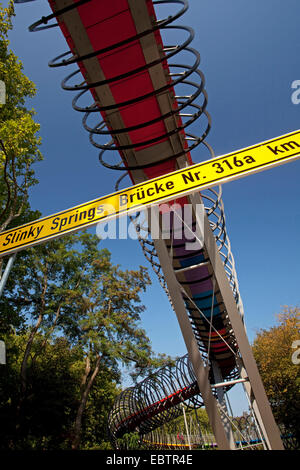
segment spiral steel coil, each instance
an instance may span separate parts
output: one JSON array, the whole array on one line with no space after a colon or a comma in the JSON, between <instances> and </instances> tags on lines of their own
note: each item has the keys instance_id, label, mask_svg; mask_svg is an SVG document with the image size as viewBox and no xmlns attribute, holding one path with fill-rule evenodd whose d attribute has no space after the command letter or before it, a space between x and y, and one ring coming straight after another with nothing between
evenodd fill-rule
<instances>
[{"instance_id":1,"label":"spiral steel coil","mask_svg":"<svg viewBox=\"0 0 300 470\"><path fill-rule=\"evenodd\" d=\"M176 360L175 366L167 366L162 368L154 374L146 378L136 386L127 389L122 392L116 400L109 416L109 431L113 442L117 443L117 438L122 436L126 432L138 431L141 436L149 433L164 424L178 417L182 413L180 404L184 402L187 406L197 408L203 405L196 379L187 355Z\"/></svg>"},{"instance_id":2,"label":"spiral steel coil","mask_svg":"<svg viewBox=\"0 0 300 470\"><path fill-rule=\"evenodd\" d=\"M118 438L122 437L125 433L138 431L142 441L147 440L152 445L158 441L156 431L163 425L179 417L183 413L180 404L184 403L186 408L196 409L202 407L203 403L192 366L187 355L176 360L175 364L163 367L133 387L125 389L116 399L109 416L108 427L112 442L118 447ZM237 432L237 438L243 437L243 441L258 439L257 431L255 424L250 416L232 419L233 426ZM227 391L233 386L229 383L223 390ZM214 383L214 377L210 371L210 381ZM216 388L211 388L216 397ZM161 446L164 446L164 440L160 439Z\"/></svg>"}]
</instances>

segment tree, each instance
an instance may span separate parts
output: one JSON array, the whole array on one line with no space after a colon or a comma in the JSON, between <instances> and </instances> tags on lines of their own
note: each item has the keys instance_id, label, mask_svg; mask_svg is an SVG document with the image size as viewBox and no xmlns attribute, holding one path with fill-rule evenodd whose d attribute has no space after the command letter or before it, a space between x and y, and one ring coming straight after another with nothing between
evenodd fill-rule
<instances>
[{"instance_id":1,"label":"tree","mask_svg":"<svg viewBox=\"0 0 300 470\"><path fill-rule=\"evenodd\" d=\"M283 425L285 430L293 432L300 444L300 365L293 362L292 358L294 351L293 346L294 342L300 339L300 309L296 307L287 307L287 305L278 316L278 325L273 327L268 330L264 329L258 332L253 344L253 350L264 385L268 397L276 420L279 425Z\"/></svg>"},{"instance_id":2,"label":"tree","mask_svg":"<svg viewBox=\"0 0 300 470\"><path fill-rule=\"evenodd\" d=\"M19 359L19 397L16 409L16 430L19 437L23 434L22 430L32 386L32 369L43 354L49 342L60 336L64 336L72 346L79 348L82 354L82 360L80 372L80 390L78 394L75 423L69 437L74 449L79 447L82 436L85 432L85 414L90 395L98 377L106 371L106 375L118 376L121 361L124 365L134 364L132 376L137 377L164 363L164 356L154 357L149 340L139 324L144 307L140 303L140 293L150 282L146 269L141 266L138 270L124 271L111 263L109 251L98 249L99 239L85 232L70 234L63 237L21 252L15 263L0 304L5 314L6 322L10 318L20 318L15 328L16 332L23 335L23 350ZM4 321L3 332L7 326Z\"/></svg>"},{"instance_id":3,"label":"tree","mask_svg":"<svg viewBox=\"0 0 300 470\"><path fill-rule=\"evenodd\" d=\"M109 365L112 369L117 367L121 361L125 366L134 363L135 367L131 374L134 379L146 373L165 362L164 356L153 357L149 339L139 324L140 320L140 315L144 310L144 306L140 304L140 292L145 290L150 281L147 271L143 266L138 270L122 271L119 266L113 266L108 256L103 259L94 260L94 267L98 271L98 275L88 291L86 295L75 298L75 304L73 310L77 312L78 317L74 317L74 323L68 332L72 341L78 342L85 352L85 370L82 376L81 386L81 396L75 422L72 448L77 449L80 443L83 414L85 410L88 397L94 382L101 369Z\"/></svg>"},{"instance_id":4,"label":"tree","mask_svg":"<svg viewBox=\"0 0 300 470\"><path fill-rule=\"evenodd\" d=\"M70 296L75 295L80 283L83 290L87 281L87 275L94 256L98 255L97 245L99 241L97 237L93 237L93 244L87 234L83 233L78 235L67 235L62 239L55 240L47 244L26 250L16 261L5 291L4 298L0 300L0 304L8 317L20 317L19 328L25 327L29 318L33 323L28 337L20 370L21 385L20 392L20 408L26 396L27 380L27 371L33 343L38 332L44 332L46 338L51 336L57 326L58 330L62 319L62 315L66 315L66 321L69 314L68 300ZM76 244L82 248L82 252L74 248Z\"/></svg>"},{"instance_id":5,"label":"tree","mask_svg":"<svg viewBox=\"0 0 300 470\"><path fill-rule=\"evenodd\" d=\"M28 207L28 191L31 186L37 183L33 168L33 164L43 159L39 147L42 140L37 136L40 126L32 119L35 113L33 109L28 110L25 105L27 99L34 97L36 90L32 81L24 75L22 63L18 58L9 48L8 34L12 27L12 19L14 15L14 1L10 0L7 8L3 8L0 3L0 79L6 84L6 104L0 107L0 186L1 190L0 197L0 231L7 229L22 213ZM2 265L2 260L0 260L0 272Z\"/></svg>"},{"instance_id":6,"label":"tree","mask_svg":"<svg viewBox=\"0 0 300 470\"><path fill-rule=\"evenodd\" d=\"M6 335L7 346L7 365L1 368L0 385L0 449L22 449L61 450L69 448L71 432L78 404L78 398L80 391L80 379L84 364L83 351L77 346L70 345L66 338L60 337L50 340L46 340L44 335L38 334L32 347L32 357L27 376L28 388L28 394L22 410L22 426L17 437L15 427L15 418L18 399L19 371L29 332L18 335L10 334ZM106 369L102 369L98 377L89 399L83 425L83 439L84 447L88 449L104 446L109 446L106 430L107 416L118 391L116 384L120 377ZM44 354L39 354L42 348Z\"/></svg>"}]
</instances>

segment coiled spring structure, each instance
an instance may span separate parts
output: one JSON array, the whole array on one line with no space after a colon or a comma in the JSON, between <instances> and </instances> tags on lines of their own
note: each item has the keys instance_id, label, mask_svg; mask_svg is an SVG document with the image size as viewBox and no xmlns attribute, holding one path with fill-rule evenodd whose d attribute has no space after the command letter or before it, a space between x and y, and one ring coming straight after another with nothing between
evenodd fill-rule
<instances>
[{"instance_id":1,"label":"coiled spring structure","mask_svg":"<svg viewBox=\"0 0 300 470\"><path fill-rule=\"evenodd\" d=\"M190 362L187 355L177 359L174 364L163 367L133 387L125 389L117 398L109 416L108 428L111 436L111 440L117 449L120 444L118 438L129 432L138 431L141 443L149 443L149 447L167 449L172 445L164 442L162 426L182 415L182 404L184 403L185 409L197 409L203 406L203 402L199 393L198 385ZM253 417L249 415L245 415L238 418L232 418L232 426L235 434L237 445L251 445L261 442ZM205 447L205 442L198 437L197 447L201 446ZM229 384L223 388L227 391L233 386ZM216 397L216 390L213 386L213 392ZM177 441L173 446L180 446ZM215 381L212 375L211 382ZM213 442L213 447L217 446Z\"/></svg>"},{"instance_id":2,"label":"coiled spring structure","mask_svg":"<svg viewBox=\"0 0 300 470\"><path fill-rule=\"evenodd\" d=\"M31 32L59 25L70 49L49 62L50 67L75 67L61 83L64 90L76 92L72 102L73 109L83 114L82 122L89 135L90 142L99 152L99 161L103 166L121 174L116 184L118 190L128 176L134 184L192 164L191 152L198 148L197 153L202 160L215 156L206 139L211 127L211 119L207 109L207 98L204 75L199 69L200 55L191 45L195 32L189 27L174 23L187 11L188 0L117 0L110 2L103 0L48 0L54 14L42 18L30 27ZM214 360L219 364L224 381L238 376L236 365L238 350L221 294L213 274L205 247L191 250L186 248L186 237L175 240L173 227L166 243L200 351L207 362ZM194 374L185 355L172 367L164 368L135 387L124 391L116 402L109 418L110 432L114 440L126 432L136 429L145 434L178 415L178 404L184 401L195 407L201 406L202 402ZM243 312L234 262L226 229L221 187L202 191L201 196L235 300L242 316ZM139 235L139 241L163 288L168 291L155 245L149 230L146 237ZM135 222L137 233L141 233L142 227L138 215L131 218ZM182 207L189 203L189 198L183 197L175 201ZM195 228L196 220L193 216L190 232ZM167 14L161 20L156 17L162 13ZM197 125L197 136L192 130Z\"/></svg>"},{"instance_id":3,"label":"coiled spring structure","mask_svg":"<svg viewBox=\"0 0 300 470\"><path fill-rule=\"evenodd\" d=\"M197 408L203 405L194 373L186 355L176 361L175 365L163 367L156 373L146 378L136 386L123 391L117 399L109 417L109 428L113 443L126 432L134 431L138 429L140 435L143 436L166 423L176 418L182 414L180 404L184 402L188 407Z\"/></svg>"}]
</instances>

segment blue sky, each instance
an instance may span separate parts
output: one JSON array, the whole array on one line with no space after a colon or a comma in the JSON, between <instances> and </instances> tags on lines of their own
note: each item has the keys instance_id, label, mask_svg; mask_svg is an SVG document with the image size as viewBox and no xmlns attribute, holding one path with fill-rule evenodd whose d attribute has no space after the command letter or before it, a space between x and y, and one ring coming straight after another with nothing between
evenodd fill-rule
<instances>
[{"instance_id":1,"label":"blue sky","mask_svg":"<svg viewBox=\"0 0 300 470\"><path fill-rule=\"evenodd\" d=\"M292 103L292 82L300 79L300 40L299 27L300 3L296 0L226 0L190 0L190 9L179 22L194 27L196 37L191 45L201 53L201 69L205 74L208 97L208 110L212 117L212 129L207 140L218 156L300 128L300 106ZM275 316L283 305L299 305L299 233L300 229L299 184L300 160L283 166L224 185L223 194L228 231L235 260L245 311L246 328L251 342L257 330L275 325ZM89 143L88 135L81 125L81 115L71 108L73 93L61 90L60 81L70 72L65 69L50 69L47 64L49 60L67 50L65 41L57 28L35 33L28 33L28 26L50 11L47 1L38 0L31 3L17 5L14 29L10 34L11 47L24 63L24 71L37 86L37 96L27 104L37 110L36 120L41 124L43 161L36 166L36 173L40 182L31 192L31 204L45 216L112 192L118 175L100 165L96 149ZM176 319L163 292L150 268L153 284L142 298L147 309L143 316L143 323L155 351L175 355L183 355L186 351ZM130 240L112 240L100 243L112 252L112 259L124 268L136 268L140 265L148 265L137 242ZM208 158L197 149L192 153L195 162Z\"/></svg>"}]
</instances>

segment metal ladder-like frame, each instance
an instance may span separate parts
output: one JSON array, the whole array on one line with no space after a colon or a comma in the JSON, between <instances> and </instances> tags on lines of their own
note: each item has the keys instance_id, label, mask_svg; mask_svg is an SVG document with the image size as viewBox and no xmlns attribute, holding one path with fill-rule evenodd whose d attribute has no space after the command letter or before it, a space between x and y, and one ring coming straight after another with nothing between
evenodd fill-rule
<instances>
[{"instance_id":1,"label":"metal ladder-like frame","mask_svg":"<svg viewBox=\"0 0 300 470\"><path fill-rule=\"evenodd\" d=\"M220 290L224 303L238 346L238 356L236 361L245 390L261 431L265 449L271 450L284 450L279 431L274 419L251 348L246 333L245 328L230 286L207 216L204 214L203 225L204 244L214 271L214 276ZM162 237L153 240L167 286L171 300L195 374L199 388L219 449L226 450L232 450L236 448L232 435L228 427L228 422L222 415L227 414L220 411L224 406L224 398L222 393L218 393L218 400L214 397L209 379L209 367L205 365L200 351L187 313L180 286L176 277L166 245ZM190 201L193 205L195 214L197 214L196 204L203 204L199 194L190 196ZM151 224L159 225L159 208L151 213ZM197 224L202 222L198 219Z\"/></svg>"}]
</instances>

